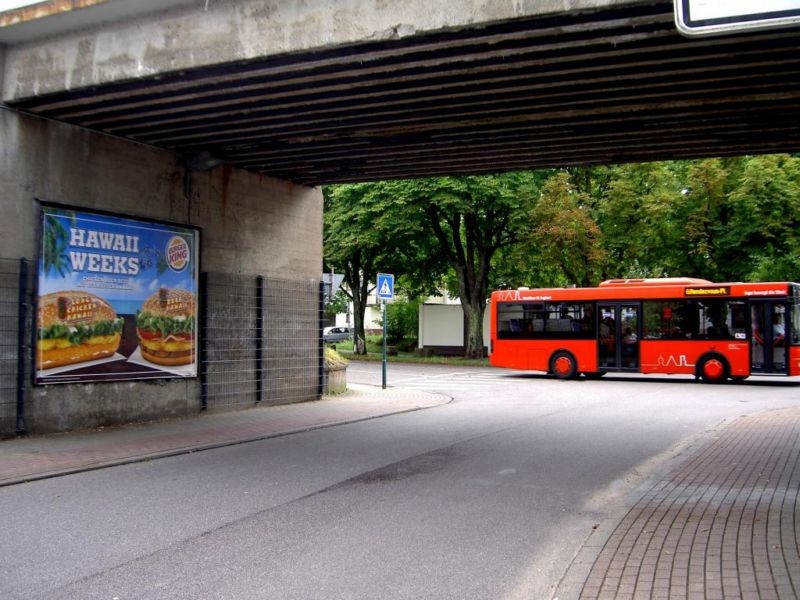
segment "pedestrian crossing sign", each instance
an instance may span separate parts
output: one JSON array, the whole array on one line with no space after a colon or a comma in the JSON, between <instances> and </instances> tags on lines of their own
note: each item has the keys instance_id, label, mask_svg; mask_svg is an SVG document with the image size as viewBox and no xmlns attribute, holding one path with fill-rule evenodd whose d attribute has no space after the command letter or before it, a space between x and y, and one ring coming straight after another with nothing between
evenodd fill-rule
<instances>
[{"instance_id":1,"label":"pedestrian crossing sign","mask_svg":"<svg viewBox=\"0 0 800 600\"><path fill-rule=\"evenodd\" d=\"M377 278L377 298L381 300L392 300L394 296L394 275L378 273Z\"/></svg>"}]
</instances>

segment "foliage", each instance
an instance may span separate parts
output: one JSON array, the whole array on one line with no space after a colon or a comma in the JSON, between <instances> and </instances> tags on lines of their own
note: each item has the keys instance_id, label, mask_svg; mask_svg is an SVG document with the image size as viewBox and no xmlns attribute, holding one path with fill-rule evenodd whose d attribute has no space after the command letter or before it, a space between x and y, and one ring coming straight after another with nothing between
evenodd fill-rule
<instances>
[{"instance_id":1,"label":"foliage","mask_svg":"<svg viewBox=\"0 0 800 600\"><path fill-rule=\"evenodd\" d=\"M342 271L346 285L346 293L353 302L355 315L354 332L356 344L361 352L366 351L363 345L364 335L364 317L371 279L381 261L385 248L386 232L374 226L380 211L379 205L370 198L371 187L368 183L328 187L324 189L324 254L326 270L333 267Z\"/></svg>"},{"instance_id":2,"label":"foliage","mask_svg":"<svg viewBox=\"0 0 800 600\"><path fill-rule=\"evenodd\" d=\"M551 176L544 185L539 202L535 205L529 215L532 226L531 237L525 245L528 254L538 253L542 261L559 273L562 284L574 284L580 286L589 286L599 282L606 256L602 243L602 234L589 209L590 199L587 193L578 191L571 183L568 173L562 172Z\"/></svg>"},{"instance_id":3,"label":"foliage","mask_svg":"<svg viewBox=\"0 0 800 600\"><path fill-rule=\"evenodd\" d=\"M348 296L345 291L340 288L326 304L324 309L326 318L333 319L337 314L346 313L349 309L349 302Z\"/></svg>"},{"instance_id":4,"label":"foliage","mask_svg":"<svg viewBox=\"0 0 800 600\"><path fill-rule=\"evenodd\" d=\"M672 161L608 167L585 167L568 170L573 188L584 195L582 201L599 226L601 244L606 254L602 277L650 277L685 275L719 281L739 279L788 278L796 261L797 187L797 158L783 155L691 161ZM554 274L552 269L559 262L551 256L545 262L544 272Z\"/></svg>"},{"instance_id":5,"label":"foliage","mask_svg":"<svg viewBox=\"0 0 800 600\"><path fill-rule=\"evenodd\" d=\"M349 361L334 349L328 346L324 347L324 354L323 359L325 368L334 370L348 367Z\"/></svg>"},{"instance_id":6,"label":"foliage","mask_svg":"<svg viewBox=\"0 0 800 600\"><path fill-rule=\"evenodd\" d=\"M786 155L768 155L749 159L743 168L736 187L728 195L730 217L721 246L732 278L747 280L797 280L800 276L800 264L798 260L798 248L800 241L800 159Z\"/></svg>"},{"instance_id":7,"label":"foliage","mask_svg":"<svg viewBox=\"0 0 800 600\"><path fill-rule=\"evenodd\" d=\"M155 266L157 275L162 275L169 267L166 258L160 249L153 246L145 246L142 250L140 256L140 266L143 270L151 268ZM184 237L183 239L191 246L192 240L189 238Z\"/></svg>"},{"instance_id":8,"label":"foliage","mask_svg":"<svg viewBox=\"0 0 800 600\"><path fill-rule=\"evenodd\" d=\"M676 219L684 224L684 236L675 242L676 257L675 266L676 273L688 273L698 277L714 280L725 279L720 270L718 250L719 235L724 229L720 226L725 219L726 190L728 177L726 170L719 159L709 159L696 162L690 165L686 172L685 182L675 214Z\"/></svg>"},{"instance_id":9,"label":"foliage","mask_svg":"<svg viewBox=\"0 0 800 600\"><path fill-rule=\"evenodd\" d=\"M460 300L467 322L466 356L476 358L483 356L484 349L482 325L488 291L489 277L494 257L498 251L515 243L520 237L527 224L524 217L538 196L539 185L545 177L544 173L522 172L478 177L446 177L392 182L392 196L397 202L396 209L407 215L415 215L414 219L434 242L435 254L442 259L455 275Z\"/></svg>"},{"instance_id":10,"label":"foliage","mask_svg":"<svg viewBox=\"0 0 800 600\"><path fill-rule=\"evenodd\" d=\"M717 281L800 280L800 157L789 154L573 168L556 171L526 172L480 177L452 177L391 181L326 188L325 261L345 271L349 290L362 289L365 308L367 282L373 282L377 271L393 272L411 296L431 293L436 287L448 289L459 297L468 323L468 356L480 356L483 346L481 324L489 289L523 286L593 285L604 278L631 277L691 276ZM406 337L394 332L413 328L400 324L399 305L388 314L399 323L389 327L394 340Z\"/></svg>"},{"instance_id":11,"label":"foliage","mask_svg":"<svg viewBox=\"0 0 800 600\"><path fill-rule=\"evenodd\" d=\"M421 355L417 352L405 351L401 349L397 355L387 355L387 362L399 362L425 364L441 364L456 365L460 367L473 366L488 366L488 359L484 358L480 359L467 359L463 357L455 356ZM351 360L382 361L382 340L380 336L368 336L367 341L368 353L361 355L351 354L347 348L341 348L340 353L346 357L350 357Z\"/></svg>"},{"instance_id":12,"label":"foliage","mask_svg":"<svg viewBox=\"0 0 800 600\"><path fill-rule=\"evenodd\" d=\"M422 302L420 299L411 299L399 298L387 305L387 341L391 344L397 344L402 346L411 348L416 347L418 338L419 312L419 307Z\"/></svg>"},{"instance_id":13,"label":"foliage","mask_svg":"<svg viewBox=\"0 0 800 600\"><path fill-rule=\"evenodd\" d=\"M344 274L346 293L354 305L354 334L360 353L366 352L365 345L364 319L368 295L379 271L393 273L406 289L419 293L435 289L435 280L442 269L442 262L438 253L434 251L432 239L419 211L404 211L397 198L397 182L382 182L328 186L324 188L325 207L324 220L324 253L326 269L332 266Z\"/></svg>"},{"instance_id":14,"label":"foliage","mask_svg":"<svg viewBox=\"0 0 800 600\"><path fill-rule=\"evenodd\" d=\"M52 269L62 277L72 270L67 250L69 243L69 235L66 229L54 214L46 214L44 219L43 234L43 247L42 256L44 272L49 275ZM59 215L68 216L74 224L75 218L74 211L60 211L54 211Z\"/></svg>"},{"instance_id":15,"label":"foliage","mask_svg":"<svg viewBox=\"0 0 800 600\"><path fill-rule=\"evenodd\" d=\"M603 278L630 277L654 277L670 275L675 269L673 247L680 234L679 225L674 218L675 203L680 196L682 187L668 163L645 163L619 166L612 170L602 200L597 207L597 221L601 230L607 259Z\"/></svg>"}]
</instances>

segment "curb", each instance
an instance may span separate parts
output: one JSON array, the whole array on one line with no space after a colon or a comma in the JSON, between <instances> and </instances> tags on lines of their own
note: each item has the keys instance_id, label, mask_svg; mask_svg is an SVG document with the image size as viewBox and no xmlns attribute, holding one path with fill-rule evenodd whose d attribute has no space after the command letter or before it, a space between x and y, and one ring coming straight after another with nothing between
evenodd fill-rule
<instances>
[{"instance_id":1,"label":"curb","mask_svg":"<svg viewBox=\"0 0 800 600\"><path fill-rule=\"evenodd\" d=\"M398 414L408 413L439 406L452 402L453 398L443 394L423 392L419 392L415 390L412 395L438 398L439 402L424 406L412 406L365 416L332 420L328 422L312 425L225 440L181 446L160 451L117 458L105 461L87 463L82 465L0 479L0 488L25 483L118 466L143 462L253 442L276 438L353 423L363 422ZM372 390L373 386L352 385L344 394L333 396L324 396L315 402L333 402L367 396L382 392L385 390ZM266 409L291 407L293 405L280 405L275 407L262 407ZM390 388L396 392L403 393L402 388ZM142 424L143 430L147 426Z\"/></svg>"}]
</instances>

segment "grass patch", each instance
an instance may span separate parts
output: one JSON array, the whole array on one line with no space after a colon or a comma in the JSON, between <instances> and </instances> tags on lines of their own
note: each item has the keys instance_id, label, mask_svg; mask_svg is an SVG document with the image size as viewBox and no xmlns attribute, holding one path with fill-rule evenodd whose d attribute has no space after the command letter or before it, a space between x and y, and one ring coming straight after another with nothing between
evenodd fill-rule
<instances>
[{"instance_id":1,"label":"grass patch","mask_svg":"<svg viewBox=\"0 0 800 600\"><path fill-rule=\"evenodd\" d=\"M488 358L478 359L468 359L463 357L451 356L420 356L413 353L400 352L393 356L391 355L387 356L387 362L403 363L426 364L452 365L459 366L489 366ZM382 349L374 350L369 343L367 355L357 355L352 353L352 345L345 347L337 346L337 352L351 361L363 361L378 362L382 361Z\"/></svg>"}]
</instances>

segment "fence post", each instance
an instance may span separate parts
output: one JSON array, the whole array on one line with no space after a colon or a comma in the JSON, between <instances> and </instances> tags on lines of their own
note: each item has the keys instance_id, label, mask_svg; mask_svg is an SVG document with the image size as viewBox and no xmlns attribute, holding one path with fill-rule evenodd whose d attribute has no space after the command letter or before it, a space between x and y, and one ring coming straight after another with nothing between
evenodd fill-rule
<instances>
[{"instance_id":1,"label":"fence post","mask_svg":"<svg viewBox=\"0 0 800 600\"><path fill-rule=\"evenodd\" d=\"M318 298L319 307L318 314L318 359L319 363L318 368L318 388L317 395L320 399L324 392L324 380L325 376L324 365L324 344L323 339L324 317L324 281L319 281Z\"/></svg>"},{"instance_id":2,"label":"fence post","mask_svg":"<svg viewBox=\"0 0 800 600\"><path fill-rule=\"evenodd\" d=\"M256 281L256 323L255 356L256 363L255 367L256 383L256 403L260 404L263 400L264 391L263 372L263 360L264 350L263 346L264 336L264 317L263 313L264 305L264 276L257 276Z\"/></svg>"},{"instance_id":3,"label":"fence post","mask_svg":"<svg viewBox=\"0 0 800 600\"><path fill-rule=\"evenodd\" d=\"M200 309L199 313L199 346L198 350L199 354L198 358L200 373L200 389L201 411L206 411L208 404L208 384L207 365L206 361L207 357L207 348L208 312L207 308L208 300L208 291L207 272L201 272L199 279L199 305Z\"/></svg>"},{"instance_id":4,"label":"fence post","mask_svg":"<svg viewBox=\"0 0 800 600\"><path fill-rule=\"evenodd\" d=\"M18 311L17 359L17 379L16 402L16 431L18 435L25 433L26 427L24 414L25 410L25 370L26 354L25 345L27 314L27 262L26 258L20 258L19 266Z\"/></svg>"}]
</instances>

